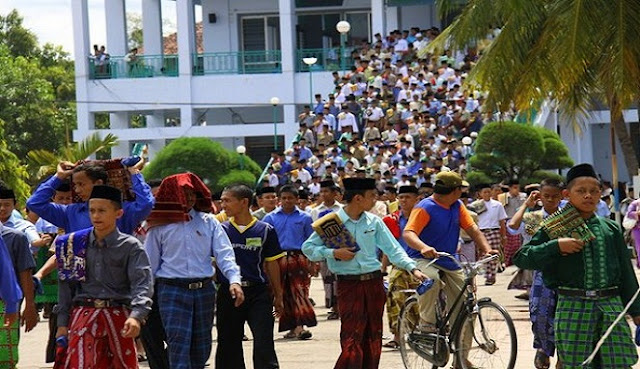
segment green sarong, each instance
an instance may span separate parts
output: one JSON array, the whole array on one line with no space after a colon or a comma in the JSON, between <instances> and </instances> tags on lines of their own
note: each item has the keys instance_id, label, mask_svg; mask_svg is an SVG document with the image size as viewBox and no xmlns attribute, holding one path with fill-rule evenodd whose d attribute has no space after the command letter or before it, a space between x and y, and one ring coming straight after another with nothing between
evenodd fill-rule
<instances>
[{"instance_id":1,"label":"green sarong","mask_svg":"<svg viewBox=\"0 0 640 369\"><path fill-rule=\"evenodd\" d=\"M558 354L564 365L564 369L582 369L581 363L590 355L598 341L623 309L620 297L614 297L599 299L587 299L558 295L558 301L555 316L555 337ZM598 356L589 368L605 368L610 369L623 368L627 369L633 366L638 360L637 351L632 339L630 327L624 318L615 327L610 335L601 347Z\"/></svg>"},{"instance_id":2,"label":"green sarong","mask_svg":"<svg viewBox=\"0 0 640 369\"><path fill-rule=\"evenodd\" d=\"M11 327L7 328L4 327L4 315L5 307L4 302L0 300L0 322L3 324L0 324L0 368L5 369L11 369L15 368L18 362L18 354L19 336L20 322L18 318Z\"/></svg>"},{"instance_id":3,"label":"green sarong","mask_svg":"<svg viewBox=\"0 0 640 369\"><path fill-rule=\"evenodd\" d=\"M57 303L58 299L58 280L57 269L42 279L41 281L44 293L40 295L41 294L36 294L35 299L36 304L44 303ZM50 252L48 248L43 247L38 250L36 260L37 268L40 269L48 260L54 254Z\"/></svg>"}]
</instances>

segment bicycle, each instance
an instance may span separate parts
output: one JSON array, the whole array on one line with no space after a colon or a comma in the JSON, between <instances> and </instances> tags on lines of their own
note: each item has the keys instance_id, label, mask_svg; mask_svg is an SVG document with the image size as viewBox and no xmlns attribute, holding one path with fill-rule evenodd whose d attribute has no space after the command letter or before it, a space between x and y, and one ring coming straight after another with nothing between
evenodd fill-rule
<instances>
[{"instance_id":1,"label":"bicycle","mask_svg":"<svg viewBox=\"0 0 640 369\"><path fill-rule=\"evenodd\" d=\"M462 268L465 277L463 287L447 313L446 308L446 296L441 289L436 302L436 325L428 330L426 325L420 323L418 304L418 293L414 290L405 290L413 294L405 302L398 319L398 326L400 338L399 347L404 366L408 369L426 368L430 363L432 369L447 366L452 353L454 357L454 369L488 368L493 369L514 369L517 353L517 338L512 318L503 307L487 298L476 299L474 280L483 265L499 257L494 255L473 263L461 263L449 253L438 253L440 257L448 257ZM453 309L460 303L462 305L453 325L449 325ZM431 266L438 259L434 259L427 266Z\"/></svg>"}]
</instances>

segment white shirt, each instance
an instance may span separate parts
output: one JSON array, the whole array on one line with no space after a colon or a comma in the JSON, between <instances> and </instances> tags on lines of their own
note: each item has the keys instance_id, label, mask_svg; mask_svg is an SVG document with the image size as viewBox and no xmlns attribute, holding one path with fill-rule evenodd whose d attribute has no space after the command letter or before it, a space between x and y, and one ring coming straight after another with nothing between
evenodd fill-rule
<instances>
[{"instance_id":1,"label":"white shirt","mask_svg":"<svg viewBox=\"0 0 640 369\"><path fill-rule=\"evenodd\" d=\"M351 126L354 133L355 133L359 132L357 124L355 117L352 113L348 112L342 112L338 117L342 116L342 119L338 118L339 122L339 128L342 130L344 127ZM344 113L344 115L341 114Z\"/></svg>"},{"instance_id":2,"label":"white shirt","mask_svg":"<svg viewBox=\"0 0 640 369\"><path fill-rule=\"evenodd\" d=\"M310 211L310 215L311 215L313 221L315 221L320 218L319 217L319 213L320 214L328 210L330 210L334 212L338 212L344 206L336 201L331 207L327 206L324 202Z\"/></svg>"},{"instance_id":3,"label":"white shirt","mask_svg":"<svg viewBox=\"0 0 640 369\"><path fill-rule=\"evenodd\" d=\"M276 187L279 185L279 181L278 176L274 173L268 175L269 182L268 182L270 187Z\"/></svg>"},{"instance_id":4,"label":"white shirt","mask_svg":"<svg viewBox=\"0 0 640 369\"><path fill-rule=\"evenodd\" d=\"M478 226L480 230L496 229L500 228L500 221L507 219L507 215L502 204L498 201L492 199L485 203L487 210L484 212L478 215Z\"/></svg>"},{"instance_id":5,"label":"white shirt","mask_svg":"<svg viewBox=\"0 0 640 369\"><path fill-rule=\"evenodd\" d=\"M308 186L309 192L313 195L317 195L320 191L320 184L318 183L312 183Z\"/></svg>"}]
</instances>

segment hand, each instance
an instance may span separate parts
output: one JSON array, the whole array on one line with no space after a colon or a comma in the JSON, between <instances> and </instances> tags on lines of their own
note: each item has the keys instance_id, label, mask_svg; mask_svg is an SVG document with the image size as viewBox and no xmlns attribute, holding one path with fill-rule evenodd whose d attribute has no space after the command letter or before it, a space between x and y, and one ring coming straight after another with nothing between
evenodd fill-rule
<instances>
[{"instance_id":1,"label":"hand","mask_svg":"<svg viewBox=\"0 0 640 369\"><path fill-rule=\"evenodd\" d=\"M21 316L21 325L25 327L25 332L30 332L37 325L38 321L38 314L34 304L26 304L25 308Z\"/></svg>"},{"instance_id":2,"label":"hand","mask_svg":"<svg viewBox=\"0 0 640 369\"><path fill-rule=\"evenodd\" d=\"M533 208L536 204L540 197L540 192L538 191L532 191L525 202L525 206L528 208Z\"/></svg>"},{"instance_id":3,"label":"hand","mask_svg":"<svg viewBox=\"0 0 640 369\"><path fill-rule=\"evenodd\" d=\"M60 180L64 180L68 178L72 175L74 166L74 164L68 161L61 161L58 165L56 175Z\"/></svg>"},{"instance_id":4,"label":"hand","mask_svg":"<svg viewBox=\"0 0 640 369\"><path fill-rule=\"evenodd\" d=\"M572 238L558 238L558 243L560 250L560 252L564 255L576 253L581 251L584 245L583 241Z\"/></svg>"},{"instance_id":5,"label":"hand","mask_svg":"<svg viewBox=\"0 0 640 369\"><path fill-rule=\"evenodd\" d=\"M231 296L235 301L234 305L235 307L239 307L244 301L244 294L240 284L236 283L234 283L230 285L229 290Z\"/></svg>"},{"instance_id":6,"label":"hand","mask_svg":"<svg viewBox=\"0 0 640 369\"><path fill-rule=\"evenodd\" d=\"M5 313L4 317L4 321L3 326L6 328L12 326L14 322L18 320L19 317L17 312L15 313Z\"/></svg>"},{"instance_id":7,"label":"hand","mask_svg":"<svg viewBox=\"0 0 640 369\"><path fill-rule=\"evenodd\" d=\"M68 331L68 327L67 327L62 326L57 328L56 336L54 337L58 338L62 336L68 336L69 332Z\"/></svg>"},{"instance_id":8,"label":"hand","mask_svg":"<svg viewBox=\"0 0 640 369\"><path fill-rule=\"evenodd\" d=\"M412 275L416 278L421 281L428 279L428 276L421 272L420 270L416 268L416 269L413 270Z\"/></svg>"},{"instance_id":9,"label":"hand","mask_svg":"<svg viewBox=\"0 0 640 369\"><path fill-rule=\"evenodd\" d=\"M355 248L340 248L333 251L333 255L335 259L339 260L346 261L352 260L355 256Z\"/></svg>"},{"instance_id":10,"label":"hand","mask_svg":"<svg viewBox=\"0 0 640 369\"><path fill-rule=\"evenodd\" d=\"M275 315L276 317L280 317L282 314L284 310L284 307L283 298L281 294L279 296L275 296L273 302L275 310Z\"/></svg>"},{"instance_id":11,"label":"hand","mask_svg":"<svg viewBox=\"0 0 640 369\"><path fill-rule=\"evenodd\" d=\"M438 258L438 253L436 249L432 247L428 246L425 246L420 252L422 256L429 259L433 259Z\"/></svg>"},{"instance_id":12,"label":"hand","mask_svg":"<svg viewBox=\"0 0 640 369\"><path fill-rule=\"evenodd\" d=\"M143 157L140 157L140 159L136 164L132 166L127 168L131 174L135 174L139 172L143 167L145 162Z\"/></svg>"},{"instance_id":13,"label":"hand","mask_svg":"<svg viewBox=\"0 0 640 369\"><path fill-rule=\"evenodd\" d=\"M134 338L138 336L140 332L141 328L141 323L137 319L129 317L126 321L125 320L124 326L121 332L122 337L127 338Z\"/></svg>"}]
</instances>

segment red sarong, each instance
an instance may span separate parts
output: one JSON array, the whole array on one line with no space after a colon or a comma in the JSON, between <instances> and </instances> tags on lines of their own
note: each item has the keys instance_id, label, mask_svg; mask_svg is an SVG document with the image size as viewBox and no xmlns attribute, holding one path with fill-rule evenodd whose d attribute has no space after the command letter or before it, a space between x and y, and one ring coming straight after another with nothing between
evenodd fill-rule
<instances>
[{"instance_id":1,"label":"red sarong","mask_svg":"<svg viewBox=\"0 0 640 369\"><path fill-rule=\"evenodd\" d=\"M133 338L123 338L120 333L129 314L124 307L105 308L77 307L72 310L69 332L69 342L64 368L71 368L100 369L100 368L123 369L138 368L137 355Z\"/></svg>"},{"instance_id":2,"label":"red sarong","mask_svg":"<svg viewBox=\"0 0 640 369\"><path fill-rule=\"evenodd\" d=\"M512 262L512 258L515 254L522 244L522 240L521 235L515 235L507 234L506 243L504 249L504 258L505 266L507 267L513 264Z\"/></svg>"},{"instance_id":3,"label":"red sarong","mask_svg":"<svg viewBox=\"0 0 640 369\"><path fill-rule=\"evenodd\" d=\"M341 326L340 339L342 351L335 365L334 369L365 369L378 368L382 349L383 315L386 297L382 277L366 281L351 281L341 280L337 281L338 303L338 308L341 319Z\"/></svg>"},{"instance_id":4,"label":"red sarong","mask_svg":"<svg viewBox=\"0 0 640 369\"><path fill-rule=\"evenodd\" d=\"M286 257L278 259L281 273L281 281L283 289L283 296L284 310L279 319L279 332L288 331L300 326L316 326L317 322L313 306L309 300L310 276L309 270L310 266L308 259L300 251L288 251Z\"/></svg>"}]
</instances>

